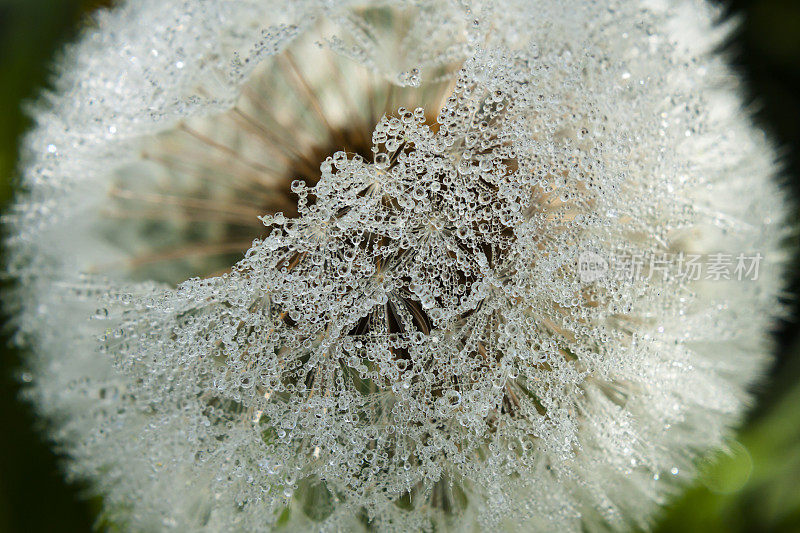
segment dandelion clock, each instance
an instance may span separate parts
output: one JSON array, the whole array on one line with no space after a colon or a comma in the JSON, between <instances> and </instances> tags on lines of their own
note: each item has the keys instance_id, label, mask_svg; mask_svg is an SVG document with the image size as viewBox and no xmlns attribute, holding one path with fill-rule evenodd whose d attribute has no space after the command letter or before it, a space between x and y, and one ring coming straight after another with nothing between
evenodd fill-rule
<instances>
[{"instance_id":1,"label":"dandelion clock","mask_svg":"<svg viewBox=\"0 0 800 533\"><path fill-rule=\"evenodd\" d=\"M17 341L28 350L26 395L48 423L49 435L66 454L68 475L87 480L103 501L103 524L130 531L577 531L647 529L660 505L692 479L698 459L725 444L769 358L769 326L779 313L786 206L775 181L775 152L743 110L738 81L714 51L727 31L713 8L697 0L584 2L534 1L138 0L98 14L95 25L60 59L55 85L32 110L36 125L25 139L18 200L7 215L8 270L18 283L6 303L16 316Z\"/></svg>"}]
</instances>

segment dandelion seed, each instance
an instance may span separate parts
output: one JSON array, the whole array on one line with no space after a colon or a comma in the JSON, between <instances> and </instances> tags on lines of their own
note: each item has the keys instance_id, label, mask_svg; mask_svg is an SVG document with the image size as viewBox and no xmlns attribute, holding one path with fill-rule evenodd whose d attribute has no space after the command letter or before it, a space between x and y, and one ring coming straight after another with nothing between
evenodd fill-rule
<instances>
[{"instance_id":1,"label":"dandelion seed","mask_svg":"<svg viewBox=\"0 0 800 533\"><path fill-rule=\"evenodd\" d=\"M26 142L25 188L10 215L10 271L20 283L13 296L20 342L31 347L28 394L53 426L53 437L69 451L71 473L92 480L111 523L133 530L540 530L569 531L646 528L659 502L692 476L695 457L718 446L740 415L750 386L767 361L766 330L780 310L785 205L774 182L775 153L741 110L731 71L711 51L726 33L712 21L719 15L701 2L534 3L510 0L481 4L446 2L166 2L147 0L105 13L65 58L57 89ZM581 257L608 270L612 254L648 258L666 254L740 255L753 250L762 259L757 280L695 279L671 275L621 277L581 268Z\"/></svg>"}]
</instances>

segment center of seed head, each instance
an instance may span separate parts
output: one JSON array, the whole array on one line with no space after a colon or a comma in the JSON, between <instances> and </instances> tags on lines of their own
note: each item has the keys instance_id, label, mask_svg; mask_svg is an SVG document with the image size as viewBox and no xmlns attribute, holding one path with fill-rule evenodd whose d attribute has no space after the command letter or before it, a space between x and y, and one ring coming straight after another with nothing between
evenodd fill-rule
<instances>
[{"instance_id":1,"label":"center of seed head","mask_svg":"<svg viewBox=\"0 0 800 533\"><path fill-rule=\"evenodd\" d=\"M281 194L285 195L291 208L284 212L285 216L293 218L298 216L297 203L298 196L292 190L292 183L298 180L310 188L316 185L320 178L319 169L320 162L332 157L338 152L344 152L350 157L357 156L368 162L373 161L375 157L369 132L361 128L344 126L332 132L331 138L339 143L331 142L310 147L300 158L295 159L287 169L283 182L285 187ZM265 206L265 213L270 213L269 206ZM309 171L313 168L313 172Z\"/></svg>"},{"instance_id":2,"label":"center of seed head","mask_svg":"<svg viewBox=\"0 0 800 533\"><path fill-rule=\"evenodd\" d=\"M359 157L381 169L392 164L386 154L374 152L372 130L384 115L396 115L399 108L423 106L437 113L451 87L451 78L420 87L398 87L355 63L329 51L315 51L318 57L299 57L300 51L285 51L249 78L234 109L212 117L189 119L143 143L140 161L117 172L117 180L110 192L110 202L104 214L139 236L126 264L99 265L97 271L123 269L133 279L150 279L175 284L193 276L212 276L230 269L266 230L258 217L282 212L289 219L298 216L298 198L291 188L296 181L312 188L320 179L320 164L337 152ZM425 121L436 126L430 116Z\"/></svg>"},{"instance_id":3,"label":"center of seed head","mask_svg":"<svg viewBox=\"0 0 800 533\"><path fill-rule=\"evenodd\" d=\"M449 340L454 331L486 318L477 299L462 308L461 303L481 281L482 264L491 269L503 262L503 252L514 239L501 198L500 184L519 167L507 140L493 133L491 121L503 114L504 94L472 95L468 90L461 96L472 109L462 117L441 118L446 99L460 89L453 76L441 76L441 81L418 87L398 87L334 55L328 58L329 76L314 75L308 61L297 61L290 50L250 77L235 108L212 117L188 119L144 144L140 162L119 173L109 216L126 219L143 243L124 267L130 277L177 284L191 277L208 277L228 272L258 240L272 231L261 222L269 217L300 220L316 197L325 167L359 159L378 179L403 167L400 189L381 197L377 208L391 218L391 213L412 216L415 201L427 206L419 229L420 245L436 256L406 264L416 253L411 242L392 242L392 235L359 230L358 244L346 243L336 253L369 256L374 265L372 281L379 283L391 267L395 302L383 304L343 330L348 337L368 339L375 336L412 339L425 338L442 346L466 342ZM431 394L452 409L462 401L453 377L441 371ZM470 353L475 369L496 366L496 348L480 341L459 348ZM352 206L346 204L361 195L337 199L337 182L324 184L331 204L340 206L328 221L320 219L320 238L325 239L323 224L336 224ZM288 251L277 268L298 277L312 275L305 252ZM415 366L409 347L396 342L389 351L398 368ZM523 390L508 387L498 412L516 413ZM275 313L284 328L299 328L289 304ZM355 377L352 384L363 394L370 394L385 386ZM411 125L426 140L421 151L401 133ZM443 132L448 141L432 151L428 141ZM441 130L439 120L466 121ZM488 319L487 328L502 327ZM422 286L427 278L435 288ZM454 135L464 126L467 133ZM305 378L317 379L312 371Z\"/></svg>"}]
</instances>

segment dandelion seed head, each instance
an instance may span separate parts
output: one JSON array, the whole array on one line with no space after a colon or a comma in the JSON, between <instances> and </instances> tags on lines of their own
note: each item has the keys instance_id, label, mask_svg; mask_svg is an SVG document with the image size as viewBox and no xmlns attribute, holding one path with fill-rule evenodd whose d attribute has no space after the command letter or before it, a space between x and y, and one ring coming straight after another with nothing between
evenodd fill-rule
<instances>
[{"instance_id":1,"label":"dandelion seed head","mask_svg":"<svg viewBox=\"0 0 800 533\"><path fill-rule=\"evenodd\" d=\"M605 5L508 1L487 3L343 2L143 2L106 12L68 55L54 93L26 142L28 158L9 236L20 340L32 347L30 395L71 455L70 472L90 478L104 498L108 519L130 529L455 530L576 530L646 528L654 509L692 475L694 458L720 444L748 400L748 388L766 364L769 322L779 313L784 203L774 182L774 153L740 108L735 77L711 50L725 33L702 2L615 2ZM765 257L759 278L749 282L580 275L579 257L592 257L605 266L611 254L735 253L756 249Z\"/></svg>"}]
</instances>

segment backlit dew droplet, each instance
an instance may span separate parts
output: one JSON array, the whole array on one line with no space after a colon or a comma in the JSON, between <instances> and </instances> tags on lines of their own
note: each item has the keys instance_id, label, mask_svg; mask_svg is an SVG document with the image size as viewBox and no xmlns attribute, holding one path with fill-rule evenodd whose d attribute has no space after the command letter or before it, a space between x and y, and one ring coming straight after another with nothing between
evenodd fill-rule
<instances>
[{"instance_id":1,"label":"backlit dew droplet","mask_svg":"<svg viewBox=\"0 0 800 533\"><path fill-rule=\"evenodd\" d=\"M384 169L388 167L390 161L389 156L385 153L379 153L375 155L375 166L380 169Z\"/></svg>"}]
</instances>

